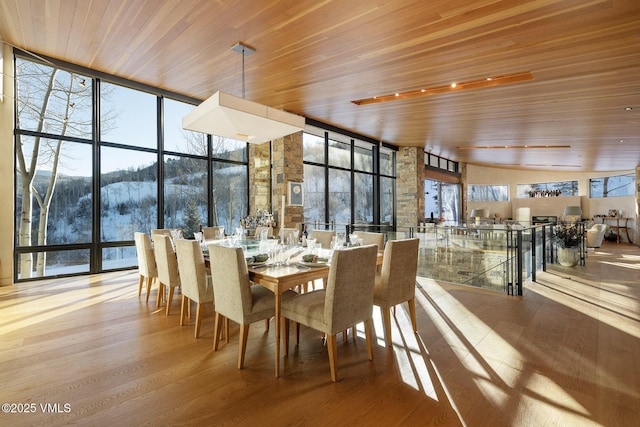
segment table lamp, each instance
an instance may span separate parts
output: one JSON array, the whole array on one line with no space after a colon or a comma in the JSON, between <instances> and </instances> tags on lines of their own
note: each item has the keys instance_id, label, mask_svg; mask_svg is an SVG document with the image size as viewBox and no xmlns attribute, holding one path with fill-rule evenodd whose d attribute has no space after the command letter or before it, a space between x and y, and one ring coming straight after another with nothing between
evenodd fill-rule
<instances>
[{"instance_id":1,"label":"table lamp","mask_svg":"<svg viewBox=\"0 0 640 427\"><path fill-rule=\"evenodd\" d=\"M471 214L470 216L475 219L476 224L479 224L482 217L484 217L484 209L472 209Z\"/></svg>"},{"instance_id":2,"label":"table lamp","mask_svg":"<svg viewBox=\"0 0 640 427\"><path fill-rule=\"evenodd\" d=\"M568 220L572 222L575 222L581 219L582 215L582 211L580 206L567 206L566 208L565 206L564 214L565 220Z\"/></svg>"}]
</instances>

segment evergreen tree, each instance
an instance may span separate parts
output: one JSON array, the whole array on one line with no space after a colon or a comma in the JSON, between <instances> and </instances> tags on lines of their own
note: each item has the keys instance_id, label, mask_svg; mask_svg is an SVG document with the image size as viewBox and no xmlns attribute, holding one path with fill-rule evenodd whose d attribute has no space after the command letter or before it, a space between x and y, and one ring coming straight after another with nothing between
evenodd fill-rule
<instances>
[{"instance_id":1,"label":"evergreen tree","mask_svg":"<svg viewBox=\"0 0 640 427\"><path fill-rule=\"evenodd\" d=\"M191 197L188 202L184 216L184 225L183 229L184 237L190 239L194 238L194 233L199 231L200 224L202 223L198 210L196 199L195 197Z\"/></svg>"}]
</instances>

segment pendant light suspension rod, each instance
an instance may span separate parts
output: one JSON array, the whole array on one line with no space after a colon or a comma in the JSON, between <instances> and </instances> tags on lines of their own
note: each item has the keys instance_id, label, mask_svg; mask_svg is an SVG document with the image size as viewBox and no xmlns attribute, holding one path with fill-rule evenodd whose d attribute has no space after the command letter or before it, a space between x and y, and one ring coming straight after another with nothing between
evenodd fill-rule
<instances>
[{"instance_id":1,"label":"pendant light suspension rod","mask_svg":"<svg viewBox=\"0 0 640 427\"><path fill-rule=\"evenodd\" d=\"M254 53L256 50L248 46L241 42L238 42L232 46L231 50L242 55L242 97L244 100L246 95L245 90L245 57L250 55Z\"/></svg>"},{"instance_id":2,"label":"pendant light suspension rod","mask_svg":"<svg viewBox=\"0 0 640 427\"><path fill-rule=\"evenodd\" d=\"M245 48L243 45L242 50L242 98L245 99Z\"/></svg>"}]
</instances>

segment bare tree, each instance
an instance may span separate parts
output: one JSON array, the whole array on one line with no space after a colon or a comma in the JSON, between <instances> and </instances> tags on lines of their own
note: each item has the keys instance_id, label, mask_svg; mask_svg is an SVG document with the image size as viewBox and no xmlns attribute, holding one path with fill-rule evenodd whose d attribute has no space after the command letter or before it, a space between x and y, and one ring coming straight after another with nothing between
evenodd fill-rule
<instances>
[{"instance_id":1,"label":"bare tree","mask_svg":"<svg viewBox=\"0 0 640 427\"><path fill-rule=\"evenodd\" d=\"M43 137L42 133L64 136L70 131L75 135L91 136L91 115L74 114L76 104L92 105L91 86L85 84L86 79L71 73L62 72L54 67L20 59L17 63L18 75L18 103L17 128L33 131L35 136L26 137L19 133L16 137L17 170L20 180L22 200L21 201L18 240L20 246L29 246L33 244L33 201L37 203L39 210L38 230L36 244L42 246L47 245L47 229L51 202L55 191L62 154L63 140ZM21 254L20 259L20 273L23 278L32 277L33 261L32 254ZM35 184L38 172L46 168L50 170L43 193L38 191ZM36 276L43 276L46 263L46 252L39 252L36 265ZM31 147L26 138L33 141Z\"/></svg>"}]
</instances>

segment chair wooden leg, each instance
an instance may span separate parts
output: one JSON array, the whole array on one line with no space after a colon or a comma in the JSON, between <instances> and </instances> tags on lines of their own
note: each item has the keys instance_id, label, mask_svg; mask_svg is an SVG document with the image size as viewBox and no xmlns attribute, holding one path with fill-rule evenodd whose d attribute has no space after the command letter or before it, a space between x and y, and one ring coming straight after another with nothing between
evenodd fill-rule
<instances>
[{"instance_id":1,"label":"chair wooden leg","mask_svg":"<svg viewBox=\"0 0 640 427\"><path fill-rule=\"evenodd\" d=\"M336 335L327 335L327 344L329 355L329 359L332 382L337 382L337 365L336 367L337 359L337 352Z\"/></svg>"},{"instance_id":2,"label":"chair wooden leg","mask_svg":"<svg viewBox=\"0 0 640 427\"><path fill-rule=\"evenodd\" d=\"M284 354L288 356L289 346L289 340L290 324L290 320L287 318L282 318L284 330L283 340L284 342Z\"/></svg>"},{"instance_id":3,"label":"chair wooden leg","mask_svg":"<svg viewBox=\"0 0 640 427\"><path fill-rule=\"evenodd\" d=\"M148 303L151 289L152 285L153 278L149 277L147 277L146 280L146 298L145 302Z\"/></svg>"},{"instance_id":4,"label":"chair wooden leg","mask_svg":"<svg viewBox=\"0 0 640 427\"><path fill-rule=\"evenodd\" d=\"M186 307L188 303L188 298L184 295L182 295L181 307L180 318L180 326L183 326L184 324Z\"/></svg>"},{"instance_id":5,"label":"chair wooden leg","mask_svg":"<svg viewBox=\"0 0 640 427\"><path fill-rule=\"evenodd\" d=\"M166 316L169 316L170 312L170 310L174 294L175 287L170 287L169 289L167 302L166 307Z\"/></svg>"},{"instance_id":6,"label":"chair wooden leg","mask_svg":"<svg viewBox=\"0 0 640 427\"><path fill-rule=\"evenodd\" d=\"M139 280L138 293L138 297L142 296L141 295L142 290L144 281L144 277L143 275L139 275Z\"/></svg>"},{"instance_id":7,"label":"chair wooden leg","mask_svg":"<svg viewBox=\"0 0 640 427\"><path fill-rule=\"evenodd\" d=\"M246 353L247 340L250 326L250 324L241 324L240 327L239 348L238 361L238 369L243 369L245 353Z\"/></svg>"},{"instance_id":8,"label":"chair wooden leg","mask_svg":"<svg viewBox=\"0 0 640 427\"><path fill-rule=\"evenodd\" d=\"M225 331L225 340L227 344L230 342L230 334L229 319L225 317L224 323Z\"/></svg>"},{"instance_id":9,"label":"chair wooden leg","mask_svg":"<svg viewBox=\"0 0 640 427\"><path fill-rule=\"evenodd\" d=\"M219 342L221 338L220 335L222 331L223 321L223 317L217 312L215 313L214 324L214 340L213 347L214 351L218 351Z\"/></svg>"},{"instance_id":10,"label":"chair wooden leg","mask_svg":"<svg viewBox=\"0 0 640 427\"><path fill-rule=\"evenodd\" d=\"M355 342L357 334L356 333L356 326L354 326L356 325L352 326L351 330L352 336L352 338Z\"/></svg>"},{"instance_id":11,"label":"chair wooden leg","mask_svg":"<svg viewBox=\"0 0 640 427\"><path fill-rule=\"evenodd\" d=\"M300 345L299 344L300 328L300 326L298 322L294 322L294 325L296 337L296 346Z\"/></svg>"},{"instance_id":12,"label":"chair wooden leg","mask_svg":"<svg viewBox=\"0 0 640 427\"><path fill-rule=\"evenodd\" d=\"M385 343L388 348L392 347L391 328L391 317L390 308L382 308L381 306L381 310L383 317L383 322L385 338Z\"/></svg>"},{"instance_id":13,"label":"chair wooden leg","mask_svg":"<svg viewBox=\"0 0 640 427\"><path fill-rule=\"evenodd\" d=\"M268 332L270 328L270 319L265 319L265 331Z\"/></svg>"},{"instance_id":14,"label":"chair wooden leg","mask_svg":"<svg viewBox=\"0 0 640 427\"><path fill-rule=\"evenodd\" d=\"M158 279L158 291L156 304L156 308L158 308L160 307L163 300L163 296L165 291L164 285Z\"/></svg>"},{"instance_id":15,"label":"chair wooden leg","mask_svg":"<svg viewBox=\"0 0 640 427\"><path fill-rule=\"evenodd\" d=\"M415 298L411 298L408 302L409 309L411 322L412 322L413 332L417 332L417 324L416 313L415 302Z\"/></svg>"},{"instance_id":16,"label":"chair wooden leg","mask_svg":"<svg viewBox=\"0 0 640 427\"><path fill-rule=\"evenodd\" d=\"M195 338L199 337L201 323L202 321L202 309L203 305L199 303L197 303L196 313L195 328Z\"/></svg>"},{"instance_id":17,"label":"chair wooden leg","mask_svg":"<svg viewBox=\"0 0 640 427\"><path fill-rule=\"evenodd\" d=\"M373 360L373 343L374 339L373 334L373 323L371 318L365 321L365 334L367 346L369 360Z\"/></svg>"}]
</instances>

